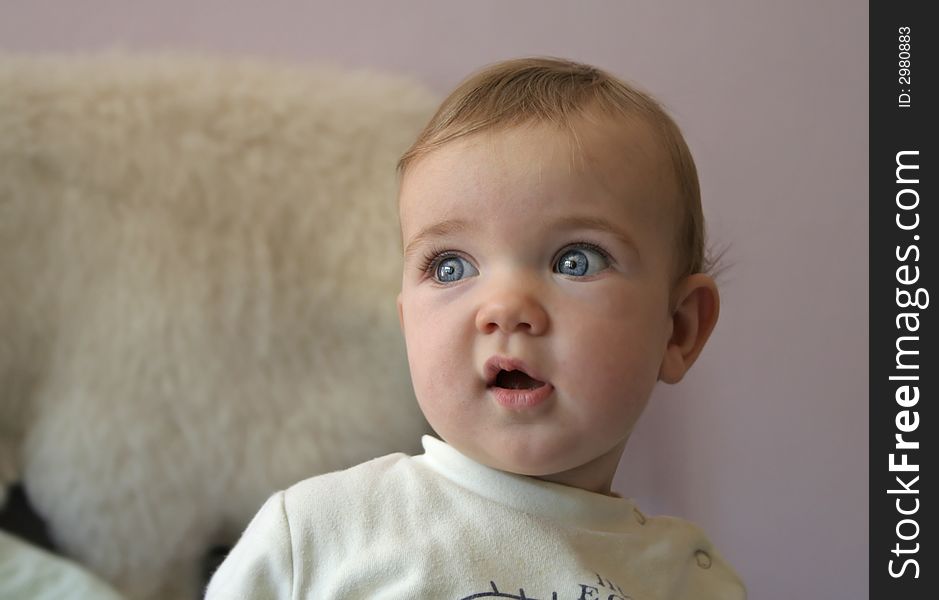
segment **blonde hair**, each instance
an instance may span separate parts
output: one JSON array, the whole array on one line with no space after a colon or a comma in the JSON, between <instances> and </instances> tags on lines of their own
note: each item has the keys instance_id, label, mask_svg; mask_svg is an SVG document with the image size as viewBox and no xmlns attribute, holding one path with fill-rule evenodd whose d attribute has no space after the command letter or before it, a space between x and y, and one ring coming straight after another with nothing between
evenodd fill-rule
<instances>
[{"instance_id":1,"label":"blonde hair","mask_svg":"<svg viewBox=\"0 0 939 600\"><path fill-rule=\"evenodd\" d=\"M444 101L413 144L399 160L397 170L401 177L415 160L450 141L479 132L516 126L534 121L553 123L572 132L576 119L598 109L607 115L616 118L637 117L652 127L670 157L680 196L680 222L676 230L677 259L675 281L697 272L709 273L715 267L705 252L705 229L697 172L693 158L677 125L654 98L596 67L559 58L533 57L498 62L472 75L461 83Z\"/></svg>"}]
</instances>

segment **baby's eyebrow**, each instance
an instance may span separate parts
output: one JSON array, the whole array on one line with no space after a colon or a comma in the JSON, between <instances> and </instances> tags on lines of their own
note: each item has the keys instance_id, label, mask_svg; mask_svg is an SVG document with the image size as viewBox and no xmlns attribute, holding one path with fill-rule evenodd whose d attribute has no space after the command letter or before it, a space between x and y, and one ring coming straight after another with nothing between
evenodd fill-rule
<instances>
[{"instance_id":1,"label":"baby's eyebrow","mask_svg":"<svg viewBox=\"0 0 939 600\"><path fill-rule=\"evenodd\" d=\"M468 228L468 222L460 219L451 219L434 224L423 229L416 234L406 246L404 252L404 257L407 258L414 253L419 245L429 239L437 237L442 237L463 231Z\"/></svg>"},{"instance_id":2,"label":"baby's eyebrow","mask_svg":"<svg viewBox=\"0 0 939 600\"><path fill-rule=\"evenodd\" d=\"M616 227L604 219L590 216L570 216L555 221L553 225L559 229L591 229L606 232L614 236L638 254L638 247L626 231Z\"/></svg>"}]
</instances>

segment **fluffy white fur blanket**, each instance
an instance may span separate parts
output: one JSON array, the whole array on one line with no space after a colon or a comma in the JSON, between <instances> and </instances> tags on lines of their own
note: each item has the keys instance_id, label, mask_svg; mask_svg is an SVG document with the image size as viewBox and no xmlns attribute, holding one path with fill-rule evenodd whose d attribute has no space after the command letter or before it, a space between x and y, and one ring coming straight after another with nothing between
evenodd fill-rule
<instances>
[{"instance_id":1,"label":"fluffy white fur blanket","mask_svg":"<svg viewBox=\"0 0 939 600\"><path fill-rule=\"evenodd\" d=\"M201 560L209 545L232 542L269 493L303 478L395 451L417 452L425 425L413 399L394 300L400 281L394 163L432 112L434 100L421 86L398 78L367 73L169 56L138 58L111 55L85 58L0 57L0 490L19 479L61 548L134 598L197 598Z\"/></svg>"}]
</instances>

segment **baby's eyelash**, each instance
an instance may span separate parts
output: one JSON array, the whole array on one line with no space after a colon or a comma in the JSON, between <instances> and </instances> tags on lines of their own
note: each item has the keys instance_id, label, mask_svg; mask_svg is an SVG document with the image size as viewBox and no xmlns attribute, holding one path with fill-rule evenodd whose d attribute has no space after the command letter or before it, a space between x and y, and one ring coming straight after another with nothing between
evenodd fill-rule
<instances>
[{"instance_id":1,"label":"baby's eyelash","mask_svg":"<svg viewBox=\"0 0 939 600\"><path fill-rule=\"evenodd\" d=\"M443 259L451 256L455 256L454 252L437 248L430 248L424 255L419 264L420 265L419 269L422 274L430 274L433 267Z\"/></svg>"},{"instance_id":2,"label":"baby's eyelash","mask_svg":"<svg viewBox=\"0 0 939 600\"><path fill-rule=\"evenodd\" d=\"M611 254L603 247L591 242L584 240L574 241L567 244L560 250L556 259L560 257L561 253L568 249L577 247L586 248L599 254L612 264L614 262Z\"/></svg>"}]
</instances>

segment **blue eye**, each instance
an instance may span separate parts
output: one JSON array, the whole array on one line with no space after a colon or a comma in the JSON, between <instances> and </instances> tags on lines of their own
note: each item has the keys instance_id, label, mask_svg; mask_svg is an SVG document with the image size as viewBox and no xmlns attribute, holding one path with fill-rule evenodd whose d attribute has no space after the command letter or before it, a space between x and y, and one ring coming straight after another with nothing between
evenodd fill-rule
<instances>
[{"instance_id":1,"label":"blue eye","mask_svg":"<svg viewBox=\"0 0 939 600\"><path fill-rule=\"evenodd\" d=\"M601 272L610 266L609 261L605 253L598 248L582 245L566 248L559 256L554 267L554 271L561 274L574 277L579 277L591 275Z\"/></svg>"},{"instance_id":2,"label":"blue eye","mask_svg":"<svg viewBox=\"0 0 939 600\"><path fill-rule=\"evenodd\" d=\"M464 258L453 255L441 257L434 267L434 277L438 282L445 283L455 282L467 277L478 275L476 268Z\"/></svg>"}]
</instances>

